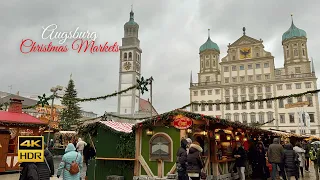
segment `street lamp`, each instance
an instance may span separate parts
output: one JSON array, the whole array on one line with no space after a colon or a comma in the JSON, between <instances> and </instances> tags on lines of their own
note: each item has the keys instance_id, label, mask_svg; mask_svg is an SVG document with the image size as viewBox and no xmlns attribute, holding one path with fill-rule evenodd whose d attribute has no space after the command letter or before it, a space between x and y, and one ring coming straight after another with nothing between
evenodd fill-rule
<instances>
[{"instance_id":1,"label":"street lamp","mask_svg":"<svg viewBox=\"0 0 320 180\"><path fill-rule=\"evenodd\" d=\"M63 90L63 87L59 85L55 86L57 87L53 87L49 90L53 93L52 97L51 108L51 119L49 119L48 126L49 126L48 130L47 145L48 147L50 138L50 133L51 129L50 122L53 121L53 113L54 99L57 93L57 91L59 91Z\"/></svg>"}]
</instances>

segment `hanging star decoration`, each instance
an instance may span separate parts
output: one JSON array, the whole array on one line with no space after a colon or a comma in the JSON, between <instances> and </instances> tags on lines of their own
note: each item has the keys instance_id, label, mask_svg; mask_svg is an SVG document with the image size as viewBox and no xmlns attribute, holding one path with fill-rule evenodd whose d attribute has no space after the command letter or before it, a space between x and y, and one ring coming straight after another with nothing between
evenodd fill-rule
<instances>
[{"instance_id":1,"label":"hanging star decoration","mask_svg":"<svg viewBox=\"0 0 320 180\"><path fill-rule=\"evenodd\" d=\"M52 99L50 98L52 97L46 97L46 96L44 93L42 96L38 96L39 100L37 104L40 105L40 103L43 108L45 105L49 105L48 100Z\"/></svg>"},{"instance_id":2,"label":"hanging star decoration","mask_svg":"<svg viewBox=\"0 0 320 180\"><path fill-rule=\"evenodd\" d=\"M151 77L147 79L144 79L144 77L141 77L140 81L138 78L137 81L137 89L141 91L141 94L144 94L145 91L149 91L148 90L147 86L151 84L153 80L153 78Z\"/></svg>"}]
</instances>

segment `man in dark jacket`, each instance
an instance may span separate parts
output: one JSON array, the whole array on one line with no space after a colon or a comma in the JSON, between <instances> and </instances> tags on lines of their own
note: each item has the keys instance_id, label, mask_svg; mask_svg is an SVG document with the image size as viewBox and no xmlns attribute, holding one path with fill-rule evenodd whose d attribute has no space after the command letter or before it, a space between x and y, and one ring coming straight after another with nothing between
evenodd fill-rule
<instances>
[{"instance_id":1,"label":"man in dark jacket","mask_svg":"<svg viewBox=\"0 0 320 180\"><path fill-rule=\"evenodd\" d=\"M36 163L37 168L40 180L50 180L50 177L54 175L54 168L53 157L51 153L47 148L47 146L48 145L44 144L45 149L44 150L44 156L45 160L44 162L40 162Z\"/></svg>"},{"instance_id":2,"label":"man in dark jacket","mask_svg":"<svg viewBox=\"0 0 320 180\"><path fill-rule=\"evenodd\" d=\"M19 180L42 180L39 177L38 171L37 169L37 165L36 167L35 163L30 163L32 162L28 163L24 162L25 163L21 163L20 167L24 167L23 168L21 172Z\"/></svg>"},{"instance_id":3,"label":"man in dark jacket","mask_svg":"<svg viewBox=\"0 0 320 180\"><path fill-rule=\"evenodd\" d=\"M190 146L189 153L187 156L187 172L189 177L193 180L200 180L200 177L201 171L204 166L203 167L203 162L201 159L201 154L203 151L203 150L198 142L193 142Z\"/></svg>"},{"instance_id":4,"label":"man in dark jacket","mask_svg":"<svg viewBox=\"0 0 320 180\"><path fill-rule=\"evenodd\" d=\"M186 173L187 166L186 164L187 160L187 150L186 152L187 145L188 143L186 139L182 139L181 142L181 146L178 150L177 153L177 158L176 167L178 174L178 179L181 180L188 180L187 171Z\"/></svg>"},{"instance_id":5,"label":"man in dark jacket","mask_svg":"<svg viewBox=\"0 0 320 180\"><path fill-rule=\"evenodd\" d=\"M238 142L236 147L233 153L233 155L236 159L235 164L237 168L237 172L239 173L240 179L241 180L245 180L245 169L247 156L245 151L240 142Z\"/></svg>"},{"instance_id":6,"label":"man in dark jacket","mask_svg":"<svg viewBox=\"0 0 320 180\"><path fill-rule=\"evenodd\" d=\"M88 164L89 160L93 158L93 156L94 158L96 154L95 149L91 146L92 145L88 143L84 148L83 150L84 160L86 164L87 168L88 166Z\"/></svg>"},{"instance_id":7,"label":"man in dark jacket","mask_svg":"<svg viewBox=\"0 0 320 180\"><path fill-rule=\"evenodd\" d=\"M308 173L309 171L309 166L310 158L309 160L310 156L309 154L310 148L310 144L305 140L303 140L302 147L305 151L305 169Z\"/></svg>"},{"instance_id":8,"label":"man in dark jacket","mask_svg":"<svg viewBox=\"0 0 320 180\"><path fill-rule=\"evenodd\" d=\"M286 180L286 176L285 176L283 160L284 155L284 151L283 147L280 143L278 138L274 138L273 140L273 144L270 145L268 151L268 160L272 165L272 180L276 180L277 168L279 165L281 175L283 179L284 180Z\"/></svg>"}]
</instances>

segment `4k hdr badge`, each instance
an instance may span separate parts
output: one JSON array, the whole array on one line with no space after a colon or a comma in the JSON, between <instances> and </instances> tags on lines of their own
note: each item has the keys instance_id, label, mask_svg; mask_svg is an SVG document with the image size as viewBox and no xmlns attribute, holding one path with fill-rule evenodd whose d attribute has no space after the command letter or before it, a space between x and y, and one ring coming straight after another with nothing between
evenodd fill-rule
<instances>
[{"instance_id":1,"label":"4k hdr badge","mask_svg":"<svg viewBox=\"0 0 320 180\"><path fill-rule=\"evenodd\" d=\"M19 136L18 139L18 162L44 162L44 140L43 136Z\"/></svg>"}]
</instances>

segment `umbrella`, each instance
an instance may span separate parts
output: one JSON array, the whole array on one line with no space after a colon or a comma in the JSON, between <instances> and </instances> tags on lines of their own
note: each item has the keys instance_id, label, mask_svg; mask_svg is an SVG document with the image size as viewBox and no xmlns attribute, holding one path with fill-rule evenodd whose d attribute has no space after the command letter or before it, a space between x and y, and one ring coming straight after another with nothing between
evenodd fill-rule
<instances>
[{"instance_id":1,"label":"umbrella","mask_svg":"<svg viewBox=\"0 0 320 180\"><path fill-rule=\"evenodd\" d=\"M320 145L320 141L315 141L310 144L314 145Z\"/></svg>"}]
</instances>

